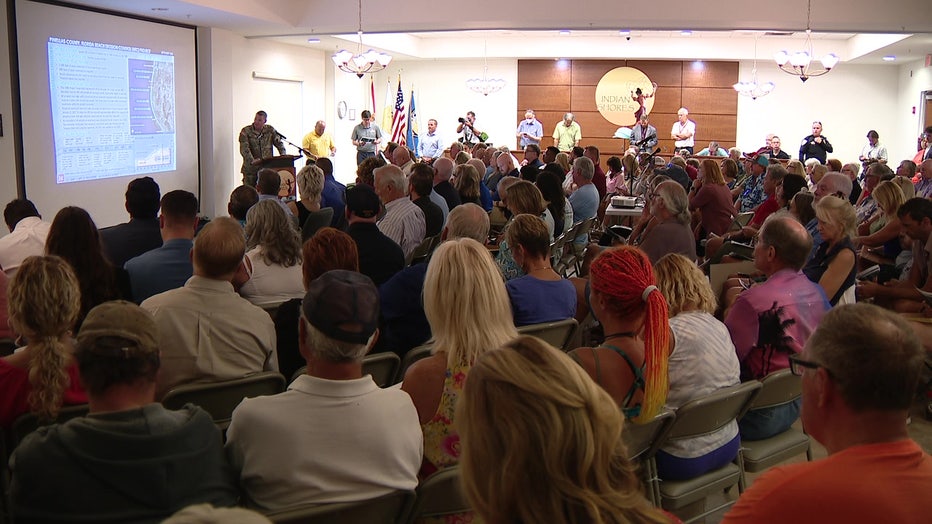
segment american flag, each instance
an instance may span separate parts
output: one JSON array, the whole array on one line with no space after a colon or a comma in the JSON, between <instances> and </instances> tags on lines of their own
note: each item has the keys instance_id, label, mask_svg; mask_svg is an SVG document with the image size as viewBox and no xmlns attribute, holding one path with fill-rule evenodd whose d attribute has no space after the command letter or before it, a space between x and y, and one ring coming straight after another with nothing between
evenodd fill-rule
<instances>
[{"instance_id":1,"label":"american flag","mask_svg":"<svg viewBox=\"0 0 932 524\"><path fill-rule=\"evenodd\" d=\"M406 145L406 131L407 121L404 103L403 92L401 86L399 74L398 86L392 122L392 136L391 141L401 145Z\"/></svg>"}]
</instances>

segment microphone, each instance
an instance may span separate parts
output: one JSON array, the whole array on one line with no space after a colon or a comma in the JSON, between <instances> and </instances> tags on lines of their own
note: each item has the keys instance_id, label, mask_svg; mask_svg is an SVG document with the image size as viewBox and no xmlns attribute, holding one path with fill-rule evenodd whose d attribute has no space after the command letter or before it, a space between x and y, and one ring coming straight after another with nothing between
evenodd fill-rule
<instances>
[{"instance_id":1,"label":"microphone","mask_svg":"<svg viewBox=\"0 0 932 524\"><path fill-rule=\"evenodd\" d=\"M286 137L276 130L273 132L279 137L282 139L288 140L287 139L287 137Z\"/></svg>"}]
</instances>

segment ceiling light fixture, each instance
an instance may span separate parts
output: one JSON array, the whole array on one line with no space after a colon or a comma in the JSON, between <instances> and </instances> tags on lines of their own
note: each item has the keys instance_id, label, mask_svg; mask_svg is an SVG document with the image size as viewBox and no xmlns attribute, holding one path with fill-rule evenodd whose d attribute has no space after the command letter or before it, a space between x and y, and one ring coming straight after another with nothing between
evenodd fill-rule
<instances>
[{"instance_id":1,"label":"ceiling light fixture","mask_svg":"<svg viewBox=\"0 0 932 524\"><path fill-rule=\"evenodd\" d=\"M740 81L732 86L741 95L750 97L753 100L770 94L775 88L775 84L772 82L759 83L757 77L757 37L755 37L754 56L753 66L750 80L744 81Z\"/></svg>"},{"instance_id":2,"label":"ceiling light fixture","mask_svg":"<svg viewBox=\"0 0 932 524\"><path fill-rule=\"evenodd\" d=\"M811 77L820 76L826 74L839 62L840 58L833 53L824 56L820 59L821 67L816 66L811 69L813 49L811 38L811 0L808 0L806 34L805 49L791 54L784 49L774 55L774 60L782 71L799 77L803 83Z\"/></svg>"},{"instance_id":3,"label":"ceiling light fixture","mask_svg":"<svg viewBox=\"0 0 932 524\"><path fill-rule=\"evenodd\" d=\"M331 57L335 65L342 71L354 74L361 79L367 73L372 73L380 71L384 69L388 66L392 59L391 55L370 49L364 53L362 51L362 34L363 36L361 6L362 0L359 0L358 5L359 10L358 15L358 41L356 54L343 48Z\"/></svg>"},{"instance_id":4,"label":"ceiling light fixture","mask_svg":"<svg viewBox=\"0 0 932 524\"><path fill-rule=\"evenodd\" d=\"M896 56L892 55L887 55L882 57L882 60L889 62L895 61L896 60Z\"/></svg>"},{"instance_id":5,"label":"ceiling light fixture","mask_svg":"<svg viewBox=\"0 0 932 524\"><path fill-rule=\"evenodd\" d=\"M487 96L492 93L499 92L506 84L506 80L499 78L488 78L487 51L487 43L484 43L484 50L485 60L483 78L471 78L466 81L466 86L472 91Z\"/></svg>"}]
</instances>

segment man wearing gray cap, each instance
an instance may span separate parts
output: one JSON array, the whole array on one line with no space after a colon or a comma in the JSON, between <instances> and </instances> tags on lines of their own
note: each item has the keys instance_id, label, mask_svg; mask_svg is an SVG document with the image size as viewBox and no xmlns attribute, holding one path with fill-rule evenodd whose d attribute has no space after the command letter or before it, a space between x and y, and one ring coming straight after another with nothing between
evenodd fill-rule
<instances>
[{"instance_id":1,"label":"man wearing gray cap","mask_svg":"<svg viewBox=\"0 0 932 524\"><path fill-rule=\"evenodd\" d=\"M408 394L396 388L380 389L369 375L362 375L362 359L378 338L379 294L371 279L357 272L332 270L312 281L304 298L299 325L299 349L307 364L307 374L298 377L284 393L244 400L235 410L228 430L226 447L232 464L239 473L241 486L251 504L264 510L277 510L301 504L347 502L371 499L398 490L411 490L417 486L417 473L422 461L422 435L416 411Z\"/></svg>"},{"instance_id":2,"label":"man wearing gray cap","mask_svg":"<svg viewBox=\"0 0 932 524\"><path fill-rule=\"evenodd\" d=\"M155 401L156 379L160 365L158 329L151 315L140 307L124 300L102 303L89 312L78 335L74 356L89 399L90 415L61 424L41 428L27 437L17 448L12 457L12 495L17 519L30 522L70 521L76 514L100 522L141 522L158 521L191 504L208 503L218 506L233 506L238 496L232 473L224 457L220 433L209 415L201 408L189 405L178 411L169 411Z\"/></svg>"}]
</instances>

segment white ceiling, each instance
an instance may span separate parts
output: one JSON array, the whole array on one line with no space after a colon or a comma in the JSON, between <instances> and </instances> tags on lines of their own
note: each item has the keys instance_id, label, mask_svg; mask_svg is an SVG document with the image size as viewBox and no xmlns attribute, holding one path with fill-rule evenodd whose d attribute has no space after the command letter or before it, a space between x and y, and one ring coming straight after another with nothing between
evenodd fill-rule
<instances>
[{"instance_id":1,"label":"white ceiling","mask_svg":"<svg viewBox=\"0 0 932 524\"><path fill-rule=\"evenodd\" d=\"M404 0L400 3L366 0L361 3L365 48L373 47L390 52L399 59L422 60L483 57L496 58L595 58L749 60L756 57L767 61L779 49L796 50L804 48L807 0L786 0L779 2L728 0L711 1L671 0L649 3L626 0L587 0L567 14L565 0L536 0L530 9L527 3L474 0L470 3L448 0ZM260 38L332 52L343 47L353 48L360 19L356 0L73 0L75 4L172 22L225 29L248 38ZM815 0L812 6L813 47L816 56L833 52L849 63L882 63L883 55L896 55L898 64L923 59L932 51L932 13L927 0L897 0L881 5L872 0ZM571 29L569 36L559 36L559 29ZM689 37L679 33L685 28L694 31ZM307 44L308 38L320 39L320 44ZM618 34L620 29L631 30L629 35Z\"/></svg>"}]
</instances>

